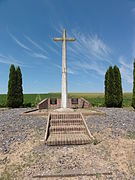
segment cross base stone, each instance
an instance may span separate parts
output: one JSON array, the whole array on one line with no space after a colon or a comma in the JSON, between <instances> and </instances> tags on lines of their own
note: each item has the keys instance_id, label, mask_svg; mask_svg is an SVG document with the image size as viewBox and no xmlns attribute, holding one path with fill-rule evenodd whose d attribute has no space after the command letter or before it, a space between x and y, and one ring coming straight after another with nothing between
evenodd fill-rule
<instances>
[{"instance_id":1,"label":"cross base stone","mask_svg":"<svg viewBox=\"0 0 135 180\"><path fill-rule=\"evenodd\" d=\"M70 108L57 108L59 109L55 109L54 112L74 112L74 110Z\"/></svg>"}]
</instances>

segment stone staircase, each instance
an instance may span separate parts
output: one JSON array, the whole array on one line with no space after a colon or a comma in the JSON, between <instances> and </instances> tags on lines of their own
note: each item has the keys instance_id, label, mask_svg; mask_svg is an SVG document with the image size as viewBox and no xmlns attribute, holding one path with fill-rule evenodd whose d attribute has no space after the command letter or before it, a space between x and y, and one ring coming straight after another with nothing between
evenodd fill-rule
<instances>
[{"instance_id":1,"label":"stone staircase","mask_svg":"<svg viewBox=\"0 0 135 180\"><path fill-rule=\"evenodd\" d=\"M76 145L83 144L87 144L91 142L93 137L92 136L89 131L85 121L81 113L51 113L48 117L47 127L46 131L45 140L47 145L70 145L74 144Z\"/></svg>"}]
</instances>

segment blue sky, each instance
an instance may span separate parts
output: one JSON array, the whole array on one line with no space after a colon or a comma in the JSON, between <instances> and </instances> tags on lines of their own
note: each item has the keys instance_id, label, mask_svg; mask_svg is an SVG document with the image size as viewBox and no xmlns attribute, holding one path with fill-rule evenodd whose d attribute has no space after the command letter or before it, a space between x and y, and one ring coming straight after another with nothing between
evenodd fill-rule
<instances>
[{"instance_id":1,"label":"blue sky","mask_svg":"<svg viewBox=\"0 0 135 180\"><path fill-rule=\"evenodd\" d=\"M61 65L62 61L61 56L62 47L60 42L53 42L53 37L61 37L63 28L66 28L67 32L67 36L76 38L76 42L69 42L67 45L68 80L68 88L70 92L104 92L104 75L108 67L116 64L120 69L122 77L123 86L123 90L127 92L132 91L132 82L133 60L135 56L135 0L22 0L0 0L0 93L7 93L9 70L11 63L21 66L23 77L23 85L24 93L36 93L59 92L61 91Z\"/></svg>"}]
</instances>

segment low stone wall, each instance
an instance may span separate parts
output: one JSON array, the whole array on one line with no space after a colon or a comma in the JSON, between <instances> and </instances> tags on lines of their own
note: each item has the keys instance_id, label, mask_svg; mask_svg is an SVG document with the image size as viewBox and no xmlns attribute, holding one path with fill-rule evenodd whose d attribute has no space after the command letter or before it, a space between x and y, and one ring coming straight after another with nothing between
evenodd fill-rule
<instances>
[{"instance_id":1,"label":"low stone wall","mask_svg":"<svg viewBox=\"0 0 135 180\"><path fill-rule=\"evenodd\" d=\"M56 109L61 107L61 99L57 98L47 98L49 99L45 99L40 102L37 106L37 109ZM89 108L93 106L85 99L83 98L69 98L68 101L68 107L71 108L77 109L78 108Z\"/></svg>"},{"instance_id":2,"label":"low stone wall","mask_svg":"<svg viewBox=\"0 0 135 180\"><path fill-rule=\"evenodd\" d=\"M67 101L70 101L68 103L68 107L73 108L89 108L93 106L88 102L88 101L83 98L71 98ZM76 104L75 102L75 105L72 101L72 99L78 99L78 103Z\"/></svg>"},{"instance_id":3,"label":"low stone wall","mask_svg":"<svg viewBox=\"0 0 135 180\"><path fill-rule=\"evenodd\" d=\"M37 109L48 109L48 98L47 98L43 100L38 104L37 105Z\"/></svg>"},{"instance_id":4,"label":"low stone wall","mask_svg":"<svg viewBox=\"0 0 135 180\"><path fill-rule=\"evenodd\" d=\"M48 106L50 109L54 109L62 107L61 106L61 99L55 98L48 98ZM51 103L51 100L54 99L56 100L56 104Z\"/></svg>"}]
</instances>

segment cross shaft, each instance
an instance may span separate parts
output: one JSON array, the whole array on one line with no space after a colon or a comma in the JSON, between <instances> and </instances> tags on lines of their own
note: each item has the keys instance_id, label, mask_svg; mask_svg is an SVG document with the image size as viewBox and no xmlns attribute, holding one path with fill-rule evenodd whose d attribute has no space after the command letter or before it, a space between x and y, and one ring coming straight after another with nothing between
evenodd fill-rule
<instances>
[{"instance_id":1,"label":"cross shaft","mask_svg":"<svg viewBox=\"0 0 135 180\"><path fill-rule=\"evenodd\" d=\"M66 109L68 106L68 95L67 80L67 57L66 46L66 42L71 42L75 41L75 38L66 38L66 31L64 28L63 33L63 37L61 38L55 38L52 40L57 41L62 41L63 45L62 43L62 88L61 103L61 108Z\"/></svg>"}]
</instances>

